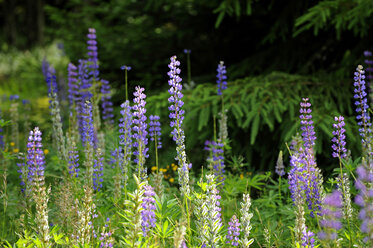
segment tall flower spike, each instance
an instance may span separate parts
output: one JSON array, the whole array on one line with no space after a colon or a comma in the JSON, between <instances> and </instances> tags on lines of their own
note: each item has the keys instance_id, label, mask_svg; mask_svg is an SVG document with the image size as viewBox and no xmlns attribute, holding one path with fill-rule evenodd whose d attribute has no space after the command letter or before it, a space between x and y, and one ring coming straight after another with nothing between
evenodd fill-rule
<instances>
[{"instance_id":1,"label":"tall flower spike","mask_svg":"<svg viewBox=\"0 0 373 248\"><path fill-rule=\"evenodd\" d=\"M146 121L147 117L145 116L146 110L145 106L147 101L145 101L146 95L142 92L145 90L138 85L134 94L135 98L134 99L133 114L134 118L133 121L134 126L133 127L133 135L134 141L133 145L136 149L134 152L135 158L134 162L137 163L137 171L138 175L142 177L146 177L145 159L149 157L147 153L148 149L147 146L148 142L147 133L148 135L147 129L147 125Z\"/></svg>"},{"instance_id":2,"label":"tall flower spike","mask_svg":"<svg viewBox=\"0 0 373 248\"><path fill-rule=\"evenodd\" d=\"M354 88L355 86L354 93L354 98L356 99L355 104L357 106L356 110L357 114L356 118L360 127L359 131L362 138L362 143L365 151L371 138L371 132L372 132L371 128L370 117L367 110L368 110L367 97L365 82L365 72L362 66L358 65L354 74Z\"/></svg>"},{"instance_id":3,"label":"tall flower spike","mask_svg":"<svg viewBox=\"0 0 373 248\"><path fill-rule=\"evenodd\" d=\"M157 140L157 147L158 149L162 148L161 137L161 125L159 121L160 117L156 115L150 115L149 118L150 122L149 123L149 133L151 141Z\"/></svg>"},{"instance_id":4,"label":"tall flower spike","mask_svg":"<svg viewBox=\"0 0 373 248\"><path fill-rule=\"evenodd\" d=\"M218 90L217 88L218 95L222 95L223 90L227 89L227 85L226 66L225 66L223 61L220 61L220 62L217 69L217 84Z\"/></svg>"},{"instance_id":5,"label":"tall flower spike","mask_svg":"<svg viewBox=\"0 0 373 248\"><path fill-rule=\"evenodd\" d=\"M142 187L144 188L144 194L142 200L142 205L141 218L142 218L141 222L143 234L144 237L147 237L148 231L156 226L155 221L156 223L156 219L155 210L156 210L155 203L155 198L154 200L155 193L153 189L150 185L146 185Z\"/></svg>"},{"instance_id":6,"label":"tall flower spike","mask_svg":"<svg viewBox=\"0 0 373 248\"><path fill-rule=\"evenodd\" d=\"M48 218L48 210L47 206L48 200L48 192L45 187L45 180L44 173L45 167L44 154L42 148L43 147L41 142L42 140L41 133L38 127L35 127L33 131L30 131L30 135L28 139L27 150L27 162L29 174L29 180L32 186L33 198L36 204L36 213L35 220L37 228L38 234L42 243L45 247L49 247L50 240Z\"/></svg>"},{"instance_id":7,"label":"tall flower spike","mask_svg":"<svg viewBox=\"0 0 373 248\"><path fill-rule=\"evenodd\" d=\"M208 141L208 139L205 143L205 150L210 151L210 157L207 159L209 163L209 167L213 172L216 178L217 183L219 183L224 186L224 182L225 178L224 175L225 171L224 158L224 149L223 151L224 144L220 142L220 140L217 141L219 142L212 141Z\"/></svg>"},{"instance_id":8,"label":"tall flower spike","mask_svg":"<svg viewBox=\"0 0 373 248\"><path fill-rule=\"evenodd\" d=\"M170 112L169 116L171 120L170 125L173 129L171 133L173 135L173 139L176 143L177 147L176 149L177 153L176 160L178 160L179 166L178 172L179 176L179 181L181 193L183 195L189 196L190 192L189 181L189 165L187 164L185 146L184 142L185 138L184 131L182 127L184 118L184 111L181 107L185 104L182 100L183 94L181 93L182 87L181 82L182 80L179 75L181 71L178 67L180 63L175 55L170 58L171 62L168 66L170 70L167 74L170 78L168 82L170 88L168 91L171 96L167 99L171 105L169 107Z\"/></svg>"},{"instance_id":9,"label":"tall flower spike","mask_svg":"<svg viewBox=\"0 0 373 248\"><path fill-rule=\"evenodd\" d=\"M78 166L79 168L79 156L77 148L75 142L72 142L70 149L68 152L68 170L71 177L76 177L76 179L79 175L80 168L79 170Z\"/></svg>"},{"instance_id":10,"label":"tall flower spike","mask_svg":"<svg viewBox=\"0 0 373 248\"><path fill-rule=\"evenodd\" d=\"M103 165L103 161L104 159L103 154L100 148L97 149L96 159L94 160L93 169L93 189L98 191L102 188L103 176L103 169L104 169Z\"/></svg>"},{"instance_id":11,"label":"tall flower spike","mask_svg":"<svg viewBox=\"0 0 373 248\"><path fill-rule=\"evenodd\" d=\"M96 82L98 80L99 72L98 56L97 47L96 34L96 30L93 28L89 28L88 30L89 32L87 36L88 38L87 45L88 43L88 59L89 63L90 73L93 77Z\"/></svg>"},{"instance_id":12,"label":"tall flower spike","mask_svg":"<svg viewBox=\"0 0 373 248\"><path fill-rule=\"evenodd\" d=\"M301 106L300 111L301 127L303 140L304 144L303 157L300 166L304 167L305 173L303 174L304 182L304 191L307 199L307 203L309 210L311 210L310 216L312 217L321 210L321 201L322 181L323 181L320 169L317 167L316 160L313 147L314 147L316 138L312 118L311 111L311 105L308 98L302 98Z\"/></svg>"},{"instance_id":13,"label":"tall flower spike","mask_svg":"<svg viewBox=\"0 0 373 248\"><path fill-rule=\"evenodd\" d=\"M109 81L105 80L102 79L101 82L102 83L101 90L102 98L101 96L102 105L101 103L102 111L102 116L103 120L110 124L113 124L114 122L113 117L114 119L113 108L113 104L111 100L111 87Z\"/></svg>"},{"instance_id":14,"label":"tall flower spike","mask_svg":"<svg viewBox=\"0 0 373 248\"><path fill-rule=\"evenodd\" d=\"M132 133L131 129L132 123L132 116L131 107L128 100L126 100L121 106L122 110L120 112L122 117L121 117L119 125L119 148L120 146L119 153L119 166L123 173L124 182L124 186L126 189L126 183L128 179L128 175L127 175L130 164L132 151Z\"/></svg>"},{"instance_id":15,"label":"tall flower spike","mask_svg":"<svg viewBox=\"0 0 373 248\"><path fill-rule=\"evenodd\" d=\"M363 161L363 164L356 169L356 174L358 175L357 179L355 183L355 187L359 190L359 194L356 196L355 201L356 204L361 207L359 215L360 220L361 219L362 223L360 227L360 231L368 235L363 241L369 241L367 240L373 241L373 207L372 209L373 203L373 191L371 186L372 182L373 174L367 167L373 168L371 164L367 166L366 161Z\"/></svg>"},{"instance_id":16,"label":"tall flower spike","mask_svg":"<svg viewBox=\"0 0 373 248\"><path fill-rule=\"evenodd\" d=\"M68 65L68 98L70 106L70 109L74 106L76 97L78 93L77 77L78 75L77 71L77 67L74 64L70 63Z\"/></svg>"},{"instance_id":17,"label":"tall flower spike","mask_svg":"<svg viewBox=\"0 0 373 248\"><path fill-rule=\"evenodd\" d=\"M253 215L250 211L251 202L250 195L248 194L244 194L243 197L243 202L241 202L241 207L240 211L241 215L240 221L241 219L242 232L243 236L241 240L241 242L243 247L249 247L254 241L254 239L249 239L251 228L252 230L251 222L250 222Z\"/></svg>"},{"instance_id":18,"label":"tall flower spike","mask_svg":"<svg viewBox=\"0 0 373 248\"><path fill-rule=\"evenodd\" d=\"M312 112L311 108L311 103L310 103L308 98L302 98L302 102L300 104L301 108L300 109L301 116L300 114L301 124L302 135L305 147L308 148L312 149L315 143L316 138L313 124L311 112Z\"/></svg>"},{"instance_id":19,"label":"tall flower spike","mask_svg":"<svg viewBox=\"0 0 373 248\"><path fill-rule=\"evenodd\" d=\"M347 150L345 147L346 144L345 139L346 138L345 134L344 134L346 130L344 128L345 124L343 116L339 116L334 118L337 123L332 125L334 129L336 130L331 133L336 137L333 137L332 141L333 143L332 148L334 151L332 154L333 157L342 159L346 157L347 156L346 154Z\"/></svg>"},{"instance_id":20,"label":"tall flower spike","mask_svg":"<svg viewBox=\"0 0 373 248\"><path fill-rule=\"evenodd\" d=\"M322 231L318 235L321 240L337 240L338 236L336 232L342 228L342 224L340 220L342 217L342 195L340 191L335 190L333 193L325 197L321 214L323 217L323 219L319 221L322 228Z\"/></svg>"},{"instance_id":21,"label":"tall flower spike","mask_svg":"<svg viewBox=\"0 0 373 248\"><path fill-rule=\"evenodd\" d=\"M229 223L228 232L226 239L227 239L226 243L229 244L231 244L233 246L238 246L239 244L239 240L240 230L239 226L240 226L239 220L237 219L236 215L233 215Z\"/></svg>"}]
</instances>

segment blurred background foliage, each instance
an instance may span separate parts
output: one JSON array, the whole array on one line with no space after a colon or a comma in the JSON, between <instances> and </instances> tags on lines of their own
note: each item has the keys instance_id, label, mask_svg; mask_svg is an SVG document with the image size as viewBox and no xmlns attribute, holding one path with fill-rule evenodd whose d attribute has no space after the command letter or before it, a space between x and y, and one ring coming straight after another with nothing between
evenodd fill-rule
<instances>
[{"instance_id":1,"label":"blurred background foliage","mask_svg":"<svg viewBox=\"0 0 373 248\"><path fill-rule=\"evenodd\" d=\"M89 26L97 30L101 77L109 80L114 88L113 95L115 106L119 106L124 97L123 73L119 67L123 65L130 65L133 69L129 73L131 91L138 83L145 87L149 97L149 113L161 114L165 130L168 123L167 108L167 76L169 57L176 54L182 62L182 75L186 83L186 58L182 49L191 49L191 72L195 87L186 91L186 125L187 147L191 160L197 169L203 164L202 142L213 137L213 115L217 115L219 99L216 95L215 84L216 66L223 59L228 68L228 89L225 94L225 101L229 111L229 130L232 148L230 156L243 154L252 171L273 169L279 149L286 150L285 144L299 130L297 118L300 98L308 95L314 107L317 136L318 164L326 169L333 167L325 158L330 158L330 141L333 115L342 114L347 118L349 148L355 155L360 148L354 118L352 75L357 64L363 63L363 51L373 48L372 20L373 2L369 0L311 0L307 1L287 0L213 0L209 1L189 0L66 0L0 0L0 25L4 31L0 33L0 95L19 94L22 99L30 99L33 112L31 121L45 129L49 128L48 108L45 104L46 88L41 71L41 63L44 57L57 69L61 92L62 106L66 107L64 95L67 62L77 63L78 59L86 57L86 36ZM165 136L169 149L164 149L164 155L172 162L174 144ZM6 110L6 101L3 97L1 110Z\"/></svg>"}]
</instances>

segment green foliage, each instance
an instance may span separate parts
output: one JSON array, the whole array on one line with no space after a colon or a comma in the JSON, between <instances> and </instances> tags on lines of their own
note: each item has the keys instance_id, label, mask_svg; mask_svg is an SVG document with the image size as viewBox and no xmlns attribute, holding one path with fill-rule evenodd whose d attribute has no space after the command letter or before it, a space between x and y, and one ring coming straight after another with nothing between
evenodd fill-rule
<instances>
[{"instance_id":1,"label":"green foliage","mask_svg":"<svg viewBox=\"0 0 373 248\"><path fill-rule=\"evenodd\" d=\"M286 150L285 142L290 142L293 136L300 131L299 120L299 103L302 97L309 97L312 104L315 125L317 137L316 152L324 157L330 157L331 134L335 116L344 115L346 119L347 141L347 147L356 153L360 147L355 122L351 105L352 100L349 96L351 88L344 82L321 81L316 77L294 75L278 72L274 72L269 75L239 79L229 83L228 89L224 93L224 107L228 109L229 137L236 142L231 144L232 148L232 155L245 154L246 160L251 168L262 170L270 169L274 167L278 150ZM218 116L220 97L216 95L216 86L209 84L199 84L195 89L185 92L185 108L186 114L184 124L186 134L187 152L194 163L201 164L202 157L200 151L205 140L213 137L213 116ZM148 98L148 113L161 113L161 120L168 120L166 109L168 105L168 93L166 92ZM323 164L324 168L328 169L329 164Z\"/></svg>"},{"instance_id":2,"label":"green foliage","mask_svg":"<svg viewBox=\"0 0 373 248\"><path fill-rule=\"evenodd\" d=\"M296 19L295 26L296 30L294 35L298 35L307 30L313 29L314 35L318 35L320 31L334 28L339 39L343 30L352 30L355 36L359 35L360 37L367 36L371 26L373 10L373 2L369 0L323 0L325 1L320 1L314 6L308 9L306 13Z\"/></svg>"}]
</instances>

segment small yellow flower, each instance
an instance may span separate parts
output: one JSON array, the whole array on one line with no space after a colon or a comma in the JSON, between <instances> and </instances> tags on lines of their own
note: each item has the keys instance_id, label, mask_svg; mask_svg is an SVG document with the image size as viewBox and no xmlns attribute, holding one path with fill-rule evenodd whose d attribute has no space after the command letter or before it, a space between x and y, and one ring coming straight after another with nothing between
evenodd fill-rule
<instances>
[{"instance_id":1,"label":"small yellow flower","mask_svg":"<svg viewBox=\"0 0 373 248\"><path fill-rule=\"evenodd\" d=\"M178 167L176 166L172 168L174 170L172 171L176 171Z\"/></svg>"},{"instance_id":2,"label":"small yellow flower","mask_svg":"<svg viewBox=\"0 0 373 248\"><path fill-rule=\"evenodd\" d=\"M18 153L20 151L18 150L20 149L17 148L13 149L14 154L15 153Z\"/></svg>"},{"instance_id":3,"label":"small yellow flower","mask_svg":"<svg viewBox=\"0 0 373 248\"><path fill-rule=\"evenodd\" d=\"M154 165L151 169L152 171L156 171L157 169L156 165L155 167Z\"/></svg>"},{"instance_id":4,"label":"small yellow flower","mask_svg":"<svg viewBox=\"0 0 373 248\"><path fill-rule=\"evenodd\" d=\"M170 177L169 182L173 183L174 182L174 178L171 178Z\"/></svg>"},{"instance_id":5,"label":"small yellow flower","mask_svg":"<svg viewBox=\"0 0 373 248\"><path fill-rule=\"evenodd\" d=\"M168 165L167 164L166 169L169 169L171 167Z\"/></svg>"},{"instance_id":6,"label":"small yellow flower","mask_svg":"<svg viewBox=\"0 0 373 248\"><path fill-rule=\"evenodd\" d=\"M44 149L44 153L46 156L49 152L49 150L48 149Z\"/></svg>"},{"instance_id":7,"label":"small yellow flower","mask_svg":"<svg viewBox=\"0 0 373 248\"><path fill-rule=\"evenodd\" d=\"M15 143L14 142L10 142L10 146L13 146L11 147L15 146Z\"/></svg>"},{"instance_id":8,"label":"small yellow flower","mask_svg":"<svg viewBox=\"0 0 373 248\"><path fill-rule=\"evenodd\" d=\"M244 178L243 174L240 174L240 179L243 179Z\"/></svg>"}]
</instances>

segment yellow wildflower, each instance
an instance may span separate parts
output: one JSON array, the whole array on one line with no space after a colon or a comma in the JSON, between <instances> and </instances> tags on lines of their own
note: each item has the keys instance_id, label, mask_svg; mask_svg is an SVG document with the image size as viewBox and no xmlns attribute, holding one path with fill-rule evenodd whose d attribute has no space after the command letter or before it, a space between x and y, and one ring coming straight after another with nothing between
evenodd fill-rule
<instances>
[{"instance_id":1,"label":"yellow wildflower","mask_svg":"<svg viewBox=\"0 0 373 248\"><path fill-rule=\"evenodd\" d=\"M156 171L157 169L156 165L155 167L154 165L151 169L152 171Z\"/></svg>"},{"instance_id":2,"label":"yellow wildflower","mask_svg":"<svg viewBox=\"0 0 373 248\"><path fill-rule=\"evenodd\" d=\"M174 170L172 171L176 171L178 167L176 166L175 165L172 169Z\"/></svg>"},{"instance_id":3,"label":"yellow wildflower","mask_svg":"<svg viewBox=\"0 0 373 248\"><path fill-rule=\"evenodd\" d=\"M10 146L15 146L15 142L10 142Z\"/></svg>"},{"instance_id":4,"label":"yellow wildflower","mask_svg":"<svg viewBox=\"0 0 373 248\"><path fill-rule=\"evenodd\" d=\"M240 179L243 179L244 178L243 174L240 174Z\"/></svg>"},{"instance_id":5,"label":"yellow wildflower","mask_svg":"<svg viewBox=\"0 0 373 248\"><path fill-rule=\"evenodd\" d=\"M17 148L13 149L14 154L15 153L18 153L20 151L18 150L20 149Z\"/></svg>"},{"instance_id":6,"label":"yellow wildflower","mask_svg":"<svg viewBox=\"0 0 373 248\"><path fill-rule=\"evenodd\" d=\"M174 178L171 178L170 177L169 182L173 183L174 182Z\"/></svg>"},{"instance_id":7,"label":"yellow wildflower","mask_svg":"<svg viewBox=\"0 0 373 248\"><path fill-rule=\"evenodd\" d=\"M48 149L44 149L44 153L46 156L49 152L49 150Z\"/></svg>"}]
</instances>

